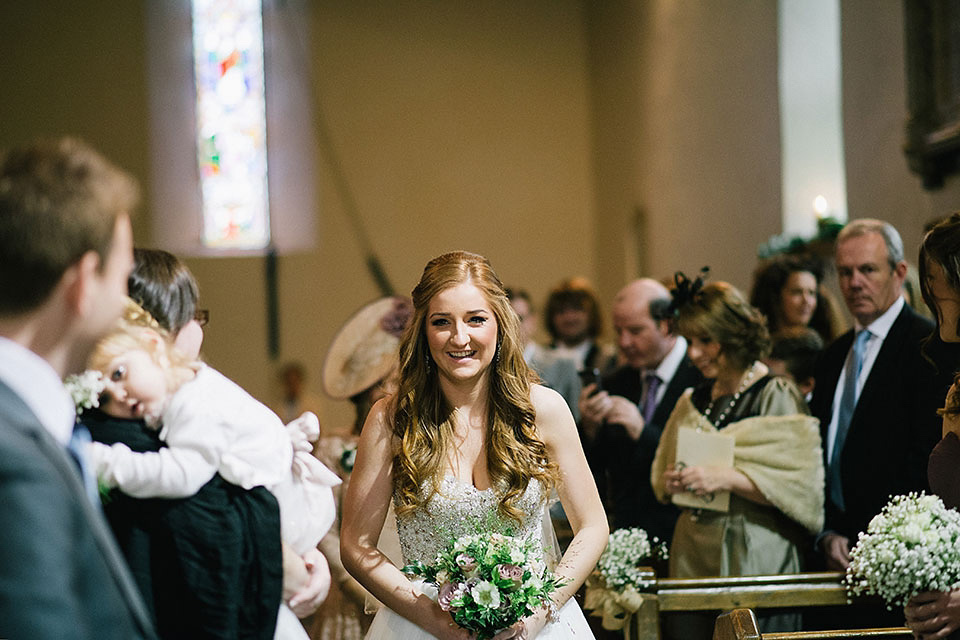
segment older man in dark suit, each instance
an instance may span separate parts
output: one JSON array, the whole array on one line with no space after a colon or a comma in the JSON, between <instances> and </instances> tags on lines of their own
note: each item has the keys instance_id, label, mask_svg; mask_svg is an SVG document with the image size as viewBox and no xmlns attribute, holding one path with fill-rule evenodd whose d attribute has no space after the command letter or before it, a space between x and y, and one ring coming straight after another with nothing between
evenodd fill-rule
<instances>
[{"instance_id":1,"label":"older man in dark suit","mask_svg":"<svg viewBox=\"0 0 960 640\"><path fill-rule=\"evenodd\" d=\"M82 450L74 438L75 409L60 377L83 368L91 347L121 313L132 259L132 236L128 213L136 201L137 189L133 180L83 144L69 139L10 151L0 158L0 513L0 637L40 639L154 638L151 622L101 514L89 473L84 481Z\"/></svg>"},{"instance_id":2,"label":"older man in dark suit","mask_svg":"<svg viewBox=\"0 0 960 640\"><path fill-rule=\"evenodd\" d=\"M934 341L927 350L935 365L924 356L922 343L933 332L933 324L912 310L901 295L907 269L900 236L890 224L876 220L865 219L852 221L840 233L836 242L836 265L842 294L857 326L828 347L819 363L811 406L812 414L820 419L827 473L825 530L818 541L828 569L844 570L849 563L849 552L858 535L893 495L926 489L926 464L928 455L940 437L940 420L935 411L942 404L951 379L952 365L943 361Z\"/></svg>"},{"instance_id":3,"label":"older man in dark suit","mask_svg":"<svg viewBox=\"0 0 960 640\"><path fill-rule=\"evenodd\" d=\"M602 377L599 384L590 384L585 387L580 400L582 433L589 461L607 508L612 528L643 527L648 533L667 542L671 540L678 513L673 505L660 503L654 496L649 479L651 466L663 428L682 392L702 380L701 375L686 356L686 341L673 333L666 314L670 299L669 291L660 283L651 279L639 279L629 284L616 295L613 310L613 321L619 353L624 365Z\"/></svg>"}]
</instances>

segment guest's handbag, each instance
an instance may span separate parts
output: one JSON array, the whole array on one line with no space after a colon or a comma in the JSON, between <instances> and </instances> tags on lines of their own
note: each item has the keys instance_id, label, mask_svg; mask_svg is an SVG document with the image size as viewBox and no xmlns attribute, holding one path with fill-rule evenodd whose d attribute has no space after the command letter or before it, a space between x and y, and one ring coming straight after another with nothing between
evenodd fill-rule
<instances>
[{"instance_id":1,"label":"guest's handbag","mask_svg":"<svg viewBox=\"0 0 960 640\"><path fill-rule=\"evenodd\" d=\"M679 469L696 466L732 467L734 459L734 438L727 434L704 431L687 427L680 427L677 433L677 446L675 467ZM675 493L672 497L673 503L680 507L727 512L729 508L729 491L720 491L701 496L691 492Z\"/></svg>"}]
</instances>

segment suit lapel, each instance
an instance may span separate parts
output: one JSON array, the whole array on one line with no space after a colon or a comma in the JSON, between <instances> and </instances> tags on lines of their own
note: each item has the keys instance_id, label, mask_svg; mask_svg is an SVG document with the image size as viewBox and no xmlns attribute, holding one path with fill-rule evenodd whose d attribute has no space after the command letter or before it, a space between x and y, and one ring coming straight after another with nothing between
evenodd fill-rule
<instances>
[{"instance_id":1,"label":"suit lapel","mask_svg":"<svg viewBox=\"0 0 960 640\"><path fill-rule=\"evenodd\" d=\"M912 313L909 305L904 305L883 342L872 367L869 375L864 384L851 419L850 432L854 429L862 419L863 411L873 403L878 403L878 397L885 393L892 376L902 374L897 365L900 350L905 344Z\"/></svg>"},{"instance_id":2,"label":"suit lapel","mask_svg":"<svg viewBox=\"0 0 960 640\"><path fill-rule=\"evenodd\" d=\"M701 379L698 371L685 355L679 367L667 386L663 397L654 412L652 422L661 425L665 424L684 390L699 383Z\"/></svg>"},{"instance_id":3,"label":"suit lapel","mask_svg":"<svg viewBox=\"0 0 960 640\"><path fill-rule=\"evenodd\" d=\"M832 418L833 402L839 377L842 370L854 338L854 332L851 330L838 338L833 346L826 352L824 361L818 371L820 375L817 379L811 409L811 413L819 419L822 439L826 442L828 428Z\"/></svg>"},{"instance_id":4,"label":"suit lapel","mask_svg":"<svg viewBox=\"0 0 960 640\"><path fill-rule=\"evenodd\" d=\"M103 517L90 502L75 464L64 447L52 437L21 398L0 380L0 406L8 418L10 427L20 430L36 443L38 452L47 459L54 468L67 491L72 494L90 528L123 597L145 636L152 637L152 622L127 566Z\"/></svg>"}]
</instances>

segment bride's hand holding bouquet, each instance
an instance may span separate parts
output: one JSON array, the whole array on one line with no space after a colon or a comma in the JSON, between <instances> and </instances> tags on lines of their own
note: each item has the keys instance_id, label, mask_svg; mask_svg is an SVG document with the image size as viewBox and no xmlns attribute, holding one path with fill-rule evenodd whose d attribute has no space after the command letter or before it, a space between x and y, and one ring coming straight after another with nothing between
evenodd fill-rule
<instances>
[{"instance_id":1,"label":"bride's hand holding bouquet","mask_svg":"<svg viewBox=\"0 0 960 640\"><path fill-rule=\"evenodd\" d=\"M542 553L529 542L510 536L493 533L462 536L452 541L429 566L418 561L402 569L407 575L424 578L428 594L435 598L438 606L449 614L456 625L474 633L479 640L533 637L547 622L553 606L551 595L562 583L543 564Z\"/></svg>"}]
</instances>

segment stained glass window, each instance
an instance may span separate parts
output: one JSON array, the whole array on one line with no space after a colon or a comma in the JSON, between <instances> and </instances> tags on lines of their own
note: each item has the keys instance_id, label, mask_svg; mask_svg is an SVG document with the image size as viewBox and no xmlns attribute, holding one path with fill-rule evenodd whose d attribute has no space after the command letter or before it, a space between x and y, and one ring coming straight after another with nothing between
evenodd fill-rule
<instances>
[{"instance_id":1,"label":"stained glass window","mask_svg":"<svg viewBox=\"0 0 960 640\"><path fill-rule=\"evenodd\" d=\"M203 218L203 244L209 248L238 249L254 249L266 247L270 240L268 196L262 10L261 0L192 0L193 41L196 91L196 142L200 176Z\"/></svg>"}]
</instances>

